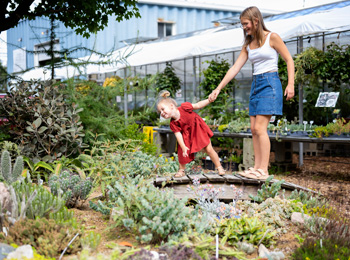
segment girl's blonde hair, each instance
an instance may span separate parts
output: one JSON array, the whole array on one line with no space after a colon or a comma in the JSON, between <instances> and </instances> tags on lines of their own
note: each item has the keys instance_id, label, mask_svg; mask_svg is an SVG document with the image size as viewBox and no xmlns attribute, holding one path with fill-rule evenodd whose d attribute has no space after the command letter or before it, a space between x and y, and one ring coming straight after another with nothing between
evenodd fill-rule
<instances>
[{"instance_id":1,"label":"girl's blonde hair","mask_svg":"<svg viewBox=\"0 0 350 260\"><path fill-rule=\"evenodd\" d=\"M257 39L258 47L261 47L263 43L264 37L264 31L266 31L270 32L266 27L264 23L262 15L260 11L257 7L253 6L246 8L240 15L240 19L248 19L252 24L254 35L247 35L245 31L246 30L243 30L244 34L244 42L243 46L246 47L252 42L255 37ZM257 20L257 26L254 25Z\"/></svg>"},{"instance_id":2,"label":"girl's blonde hair","mask_svg":"<svg viewBox=\"0 0 350 260\"><path fill-rule=\"evenodd\" d=\"M176 108L177 106L177 105L176 101L172 98L170 96L170 92L166 90L162 90L162 92L161 90L158 96L157 104L157 108L160 103L166 102L166 104L173 104Z\"/></svg>"}]
</instances>

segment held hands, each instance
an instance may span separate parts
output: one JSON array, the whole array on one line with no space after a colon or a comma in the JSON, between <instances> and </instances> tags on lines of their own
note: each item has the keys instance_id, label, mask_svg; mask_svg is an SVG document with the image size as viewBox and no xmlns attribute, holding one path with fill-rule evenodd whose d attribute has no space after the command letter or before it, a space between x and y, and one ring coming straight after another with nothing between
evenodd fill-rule
<instances>
[{"instance_id":1,"label":"held hands","mask_svg":"<svg viewBox=\"0 0 350 260\"><path fill-rule=\"evenodd\" d=\"M209 95L208 99L210 103L216 100L217 97L220 92L220 91L219 89L215 89L215 91L214 89L210 95Z\"/></svg>"},{"instance_id":2,"label":"held hands","mask_svg":"<svg viewBox=\"0 0 350 260\"><path fill-rule=\"evenodd\" d=\"M183 150L183 157L188 157L188 153L189 149L186 145L182 150Z\"/></svg>"},{"instance_id":3,"label":"held hands","mask_svg":"<svg viewBox=\"0 0 350 260\"><path fill-rule=\"evenodd\" d=\"M284 95L285 97L286 95L286 99L287 101L293 98L295 93L294 90L294 85L288 85L285 90Z\"/></svg>"}]
</instances>

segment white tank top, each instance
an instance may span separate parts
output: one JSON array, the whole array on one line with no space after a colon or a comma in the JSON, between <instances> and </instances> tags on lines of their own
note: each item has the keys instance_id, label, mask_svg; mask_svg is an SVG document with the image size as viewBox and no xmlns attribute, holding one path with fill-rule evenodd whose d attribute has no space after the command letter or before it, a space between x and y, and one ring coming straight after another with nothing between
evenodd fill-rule
<instances>
[{"instance_id":1,"label":"white tank top","mask_svg":"<svg viewBox=\"0 0 350 260\"><path fill-rule=\"evenodd\" d=\"M267 36L264 45L258 48L250 50L249 46L247 46L248 56L249 61L252 62L253 66L253 75L256 75L272 71L278 71L278 58L279 54L278 53L275 49L270 46L270 41L271 31Z\"/></svg>"}]
</instances>

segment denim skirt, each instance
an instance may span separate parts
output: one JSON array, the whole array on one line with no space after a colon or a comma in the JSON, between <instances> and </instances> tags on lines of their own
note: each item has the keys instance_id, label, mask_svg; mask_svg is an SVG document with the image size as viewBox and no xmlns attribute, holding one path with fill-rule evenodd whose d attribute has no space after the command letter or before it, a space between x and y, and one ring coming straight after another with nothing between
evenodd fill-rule
<instances>
[{"instance_id":1,"label":"denim skirt","mask_svg":"<svg viewBox=\"0 0 350 260\"><path fill-rule=\"evenodd\" d=\"M283 98L282 87L281 82L279 78L278 72L269 72L256 75L253 75L253 81L251 87L249 102L249 116L264 115L282 115L283 103Z\"/></svg>"}]
</instances>

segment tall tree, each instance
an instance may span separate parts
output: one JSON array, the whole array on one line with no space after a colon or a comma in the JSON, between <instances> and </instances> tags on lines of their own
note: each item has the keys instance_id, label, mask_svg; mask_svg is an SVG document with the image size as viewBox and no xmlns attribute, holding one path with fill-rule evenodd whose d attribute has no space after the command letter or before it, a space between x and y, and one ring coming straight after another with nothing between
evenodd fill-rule
<instances>
[{"instance_id":1,"label":"tall tree","mask_svg":"<svg viewBox=\"0 0 350 260\"><path fill-rule=\"evenodd\" d=\"M88 38L92 32L93 33L101 30L108 24L108 15L115 15L116 20L120 21L134 17L141 17L138 9L136 5L138 1L136 0L123 0L125 1L116 0L40 0L35 7L34 4L35 0L0 0L0 10L2 10L2 14L0 14L0 32L14 27L23 19L28 19L32 20L38 17L45 16L55 20L61 21L67 27L74 29L76 33Z\"/></svg>"}]
</instances>

